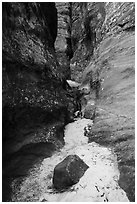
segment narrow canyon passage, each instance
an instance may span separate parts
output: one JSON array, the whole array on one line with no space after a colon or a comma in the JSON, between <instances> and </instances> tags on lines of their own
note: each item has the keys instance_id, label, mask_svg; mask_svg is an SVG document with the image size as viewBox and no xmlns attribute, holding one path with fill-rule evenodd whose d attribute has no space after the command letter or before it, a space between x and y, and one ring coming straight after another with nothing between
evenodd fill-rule
<instances>
[{"instance_id":1,"label":"narrow canyon passage","mask_svg":"<svg viewBox=\"0 0 137 204\"><path fill-rule=\"evenodd\" d=\"M2 19L3 23L2 30L2 55L2 86L2 123L3 127L2 138L2 202L25 202L135 202L135 78L135 2L36 2L3 2L2 7ZM53 183L54 171L56 166L65 160L69 156L77 156L88 168L81 174L81 168L78 164L77 174L81 175L73 185L58 190ZM70 168L73 173L75 168Z\"/></svg>"},{"instance_id":2,"label":"narrow canyon passage","mask_svg":"<svg viewBox=\"0 0 137 204\"><path fill-rule=\"evenodd\" d=\"M15 191L13 196L12 201L21 202L33 201L40 202L45 202L43 201L52 202L115 202L129 202L125 192L119 187L118 182L119 177L120 173L118 169L117 157L112 150L112 149L101 146L94 142L88 144L88 138L84 134L84 129L87 129L93 125L93 121L88 119L82 119L78 118L75 122L69 123L65 128L65 138L64 136L65 143L64 147L60 151L56 153L51 157L43 160L40 166L36 165L34 169L31 171L29 176L16 188L16 179L13 184ZM52 182L53 180L53 171L56 165L69 155L78 155L89 167L88 169L78 183L67 189L61 192L54 189Z\"/></svg>"}]
</instances>

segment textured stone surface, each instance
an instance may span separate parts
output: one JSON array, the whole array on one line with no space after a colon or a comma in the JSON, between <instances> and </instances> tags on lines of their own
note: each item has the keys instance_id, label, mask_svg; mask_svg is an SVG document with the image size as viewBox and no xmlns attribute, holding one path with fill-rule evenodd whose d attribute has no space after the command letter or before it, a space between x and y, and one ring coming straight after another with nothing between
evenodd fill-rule
<instances>
[{"instance_id":1,"label":"textured stone surface","mask_svg":"<svg viewBox=\"0 0 137 204\"><path fill-rule=\"evenodd\" d=\"M71 31L70 27L71 21L71 11L70 7L71 3L67 2L56 2L56 6L58 15L58 30L57 37L55 43L55 49L57 57L58 60L63 73L64 73L66 79L70 79L70 59L72 54L71 47Z\"/></svg>"},{"instance_id":2,"label":"textured stone surface","mask_svg":"<svg viewBox=\"0 0 137 204\"><path fill-rule=\"evenodd\" d=\"M50 168L66 157L60 156L55 158L55 162L50 159L41 167L43 171L47 173L47 181L39 171L35 173L34 169L23 183L22 176L29 169L32 163L44 155L50 156L55 149L63 144L57 139L63 137L62 130L66 120L74 112L73 95L71 91L65 92L68 86L64 79L69 77L69 62L72 73L72 80L81 81L80 90L84 89L84 94L88 95L88 101L94 101L95 114L94 125L85 132L86 137L82 138L80 133L84 131L83 126L83 121L77 125L78 134L73 135L73 129L67 134L65 140L68 145L71 154L74 154L73 147L79 144L86 144L89 137L89 142L96 142L108 147L112 147L117 155L118 163L118 167L121 173L118 177L120 186L125 190L130 201L135 201L134 162L134 118L134 86L134 77L135 31L135 4L130 2L110 2L102 3L92 2L88 3L84 2L73 2L70 4L61 2L58 8L61 28L60 26L56 43L55 40L57 33L57 20L55 5L54 3L43 4L37 3L13 3L11 4L7 3L7 8L3 3L3 116L3 144L4 158L6 152L14 152L13 157L6 156L11 163L10 165L20 174L20 178L14 179L12 185L12 189L16 189L12 201L40 201L40 196L45 193L45 182L47 186L51 182L52 172ZM96 175L103 175L99 172L95 170L95 184L97 181L97 185L92 185L95 197L90 195L91 190L85 182L92 172L88 172L85 178L81 180L82 187L78 185L72 194L66 193L57 195L51 190L54 196L49 193L45 195L45 199L49 201L69 201L72 199L76 201L81 200L81 195L84 200L91 201L128 201L125 194L112 179L110 171L114 171L109 167L108 171L111 178L106 184L108 173L101 171L105 174L101 183L97 179ZM11 179L6 172L12 172L10 168L4 172L4 181ZM6 190L6 196L10 191L6 181L3 186ZM90 107L87 106L87 116L91 117ZM96 161L100 166L100 160L98 156ZM17 162L20 167L18 172L16 166ZM101 159L103 150L101 147L100 151ZM20 168L26 164L29 168ZM25 155L20 161L20 155ZM8 167L9 161L3 167ZM107 166L105 161L102 166ZM30 151L30 157L26 156ZM80 193L76 194L78 188ZM90 154L86 154L88 159ZM85 198L86 193L90 193ZM38 162L37 171L40 163ZM12 139L15 135L15 141ZM86 110L84 103L84 111ZM83 150L78 150L83 153Z\"/></svg>"},{"instance_id":3,"label":"textured stone surface","mask_svg":"<svg viewBox=\"0 0 137 204\"><path fill-rule=\"evenodd\" d=\"M49 147L46 151L47 143L49 142L53 151L63 145L63 127L73 113L73 97L70 98L67 94L66 85L64 78L64 74L61 72L60 67L55 55L54 48L54 44L57 34L57 11L55 7L55 3L3 3L3 44L3 56L2 60L3 66L3 142L3 182L11 177L17 176L18 172L17 168L22 168L19 176L24 176L35 161L41 158L51 155L51 151L49 154ZM6 192L7 184L3 184L3 201L10 198ZM31 157L27 151L25 157L22 151L25 148L32 150ZM37 146L43 149L45 145L44 154L41 154L38 150Z\"/></svg>"},{"instance_id":4,"label":"textured stone surface","mask_svg":"<svg viewBox=\"0 0 137 204\"><path fill-rule=\"evenodd\" d=\"M65 190L65 188L67 188L77 183L84 174L88 167L77 155L70 155L67 157L61 162L55 166L54 170L53 179L53 183L54 187L58 190Z\"/></svg>"},{"instance_id":5,"label":"textured stone surface","mask_svg":"<svg viewBox=\"0 0 137 204\"><path fill-rule=\"evenodd\" d=\"M135 24L134 25L135 18L134 7L134 3L106 3L105 5L106 17L102 29L102 33L103 39L94 51L93 59L84 71L83 76L83 81L88 81L89 75L91 76L93 83L91 85L91 91L90 98L95 99L96 109L96 114L93 127L89 136L89 142L95 141L101 144L109 146L113 146L118 157L119 168L121 173L119 183L120 185L126 192L130 201L134 201L135 194L134 190L135 186L134 175L134 162L135 157L134 152L135 146L134 142L135 126L135 79L135 34L134 30Z\"/></svg>"},{"instance_id":6,"label":"textured stone surface","mask_svg":"<svg viewBox=\"0 0 137 204\"><path fill-rule=\"evenodd\" d=\"M82 2L76 3L77 2L73 3L73 13L72 34L72 39L74 52L74 56L71 60L70 68L71 66L71 77L77 81L81 81L83 71L89 62L91 60L94 49L96 46L96 44L100 42L102 37L101 36L101 28L105 18L105 11L104 4L103 2L97 3L94 2L90 3Z\"/></svg>"},{"instance_id":7,"label":"textured stone surface","mask_svg":"<svg viewBox=\"0 0 137 204\"><path fill-rule=\"evenodd\" d=\"M91 102L89 101L87 105L84 106L86 107L82 107L82 115L84 118L94 120L95 118L96 107L95 106L92 102L91 100Z\"/></svg>"}]
</instances>

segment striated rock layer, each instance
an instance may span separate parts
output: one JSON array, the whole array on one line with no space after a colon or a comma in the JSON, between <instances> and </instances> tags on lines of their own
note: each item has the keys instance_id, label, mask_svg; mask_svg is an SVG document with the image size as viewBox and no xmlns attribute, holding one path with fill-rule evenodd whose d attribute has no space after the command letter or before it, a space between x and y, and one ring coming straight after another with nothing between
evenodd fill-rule
<instances>
[{"instance_id":1,"label":"striated rock layer","mask_svg":"<svg viewBox=\"0 0 137 204\"><path fill-rule=\"evenodd\" d=\"M91 87L90 93L87 100L91 100L95 101L95 110L96 110L93 127L88 135L89 139L89 142L95 141L102 145L114 147L115 152L118 157L118 162L120 173L119 185L125 190L130 201L135 201L135 180L134 176L135 172L135 157L134 153L135 145L135 141L134 137L135 133L135 81L135 30L135 3L107 2L109 3L95 3L93 4L96 10L98 10L98 17L101 15L106 15L101 25L100 32L97 30L98 26L98 22L94 15L92 20L95 26L92 30L96 35L94 50L94 52L90 59L90 62L84 71L79 77L75 71L75 66L72 68L74 72L73 78L78 81L82 78L82 83L81 87ZM74 58L73 59L77 65L83 58L83 56L74 54ZM97 40L97 36L101 36L100 41ZM83 44L79 39L78 44ZM80 25L84 24L81 20ZM92 8L89 12L92 14ZM86 51L84 56L87 56ZM84 65L82 63L79 67ZM78 49L74 52L77 53Z\"/></svg>"},{"instance_id":2,"label":"striated rock layer","mask_svg":"<svg viewBox=\"0 0 137 204\"><path fill-rule=\"evenodd\" d=\"M63 139L64 135L63 130L64 126L73 114L73 98L68 97L63 72L61 72L59 64L57 61L54 50L54 44L57 34L57 10L54 3L19 3L2 3L3 15L3 56L2 60L3 66L3 201L7 201L10 200L10 181L17 177L21 178L26 175L31 166L40 159L51 155L54 150L57 149L63 145Z\"/></svg>"},{"instance_id":3,"label":"striated rock layer","mask_svg":"<svg viewBox=\"0 0 137 204\"><path fill-rule=\"evenodd\" d=\"M56 5L58 17L58 28L57 37L55 43L55 49L57 57L58 60L62 71L64 74L66 79L70 79L71 75L70 70L70 59L72 58L73 54L71 42L71 21L72 17L71 15L72 9L71 7L72 3L66 2L57 2L55 3Z\"/></svg>"},{"instance_id":4,"label":"striated rock layer","mask_svg":"<svg viewBox=\"0 0 137 204\"><path fill-rule=\"evenodd\" d=\"M63 130L64 126L72 117L74 111L73 96L66 90L68 86L65 80L70 78L70 73L69 66L71 69L72 79L81 82L80 89L85 95L82 99L82 109L83 115L87 118L92 118L94 123L92 127L87 128L85 134L87 137L81 138L79 131L83 131L84 120L77 125L78 131L74 136L72 128L66 136L65 142L69 149L68 154L76 154L82 158L88 165L95 167L94 171L88 171L81 179L79 184L75 186L73 193L73 201L79 201L81 195L89 201L133 201L135 200L134 161L134 95L134 82L135 26L135 4L126 2L110 2L106 3L100 2L92 2L88 3L84 2L56 3L56 8L54 3L29 3L3 3L3 105L3 201L7 201L11 200L10 191L15 189L15 193L13 193L12 201L41 201L40 195L49 201L70 201L70 194L66 192L57 198L55 193L55 198L50 195L51 191L47 188L51 180L53 168L58 162L68 155L62 151L59 154L59 158L55 155L55 160L50 158L41 163L43 158L51 156L54 151L63 146ZM99 147L94 141L102 145L112 147L117 155L119 172L115 167L116 159L110 156L111 154L108 149ZM95 159L89 164L88 161L90 153L95 154ZM89 187L92 183L94 195L90 195ZM96 178L86 183L91 174ZM101 163L102 169L106 168L102 175L99 170ZM83 154L83 148L89 148L87 153ZM74 148L79 144L83 144L79 149ZM57 14L60 19L57 24ZM96 179L99 175L102 181ZM102 152L104 152L104 159L102 159ZM79 189L80 194L75 192ZM23 178L30 173L26 179ZM90 144L86 144L89 139ZM109 181L106 179L110 175ZM57 32L57 25L58 23L58 35ZM82 154L85 155L85 161ZM111 158L114 162L110 162ZM8 185L12 182L12 186Z\"/></svg>"},{"instance_id":5,"label":"striated rock layer","mask_svg":"<svg viewBox=\"0 0 137 204\"><path fill-rule=\"evenodd\" d=\"M78 2L80 3L74 2L76 3L72 3L72 29L71 34L72 40L73 54L73 58L72 58L70 63L71 71L71 76L73 80L80 81L82 80L82 74L85 68L88 64L92 58L93 52L96 46L96 44L100 42L102 38L101 32L102 26L103 23L106 15L105 7L105 3L101 2L96 3L94 2L87 3L85 2Z\"/></svg>"}]
</instances>

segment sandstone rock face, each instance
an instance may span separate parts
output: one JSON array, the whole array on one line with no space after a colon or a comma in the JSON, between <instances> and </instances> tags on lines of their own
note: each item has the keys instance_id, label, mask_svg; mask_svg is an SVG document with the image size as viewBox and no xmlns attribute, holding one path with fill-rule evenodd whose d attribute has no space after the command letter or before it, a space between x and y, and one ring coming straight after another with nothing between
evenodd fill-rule
<instances>
[{"instance_id":1,"label":"sandstone rock face","mask_svg":"<svg viewBox=\"0 0 137 204\"><path fill-rule=\"evenodd\" d=\"M94 2L90 3L83 2L75 3L77 2L73 3L72 28L72 38L73 50L74 54L70 64L71 70L71 77L77 81L81 81L82 77L82 73L85 68L89 62L92 56L94 49L96 46L96 44L100 42L102 37L101 34L101 28L105 18L106 13L105 10L104 4L103 2L97 3Z\"/></svg>"},{"instance_id":2,"label":"sandstone rock face","mask_svg":"<svg viewBox=\"0 0 137 204\"><path fill-rule=\"evenodd\" d=\"M88 166L76 155L70 155L67 157L60 163L54 168L53 180L53 184L56 189L59 190L63 190L77 183L82 176L83 176L85 172L88 168Z\"/></svg>"},{"instance_id":3,"label":"sandstone rock face","mask_svg":"<svg viewBox=\"0 0 137 204\"><path fill-rule=\"evenodd\" d=\"M134 151L135 147L134 143L135 125L135 106L134 108L135 100L135 34L134 30L135 26L135 12L134 14L135 7L135 3L104 3L105 15L106 15L101 30L102 39L100 43L96 43L96 48L94 49L94 53L90 62L84 71L83 76L83 81L89 80L89 76L91 76L91 91L90 98L95 100L96 109L94 125L89 135L89 142L95 141L101 144L113 147L118 157L118 161L120 173L119 185L125 190L130 201L135 201L135 190L134 192L135 184L134 176L135 158Z\"/></svg>"},{"instance_id":4,"label":"sandstone rock face","mask_svg":"<svg viewBox=\"0 0 137 204\"><path fill-rule=\"evenodd\" d=\"M8 193L5 193L8 187L8 181L19 175L20 177L25 175L29 168L40 158L50 156L53 151L63 145L63 128L65 124L70 117L70 112L73 111L73 98L70 100L64 85L64 75L61 71L54 52L54 44L57 34L57 11L54 3L3 3L3 84L3 177L3 201L9 200ZM50 147L51 146L51 151L49 151ZM41 151L38 151L40 147ZM20 173L18 170L20 167Z\"/></svg>"},{"instance_id":5,"label":"sandstone rock face","mask_svg":"<svg viewBox=\"0 0 137 204\"><path fill-rule=\"evenodd\" d=\"M71 10L73 10L69 7L71 7L71 3L67 2L56 2L56 6L58 15L58 32L57 37L55 43L55 49L57 57L58 60L61 68L64 74L66 79L70 79L70 57L71 59L73 52L72 54L71 43Z\"/></svg>"},{"instance_id":6,"label":"sandstone rock face","mask_svg":"<svg viewBox=\"0 0 137 204\"><path fill-rule=\"evenodd\" d=\"M50 158L41 165L41 159L51 156L54 151L63 146L64 126L72 118L74 111L79 110L80 104L77 104L77 110L74 106L74 95L71 90L68 93L68 84L65 79L70 79L70 68L71 70L71 79L80 83L79 90L87 96L86 101L81 102L82 108L86 118L94 119L94 121L89 120L90 125L84 130L84 123L86 119L74 122L74 124L68 124L67 128L72 127L76 125L78 131L74 132L73 128L66 132L65 142L68 148L66 153L80 155L83 160L83 144L86 150L90 145L86 158L88 161L90 153L95 151L93 141L105 146L113 148L117 156L120 173L117 178L117 181L112 185L111 179L115 178L115 172L108 182L103 188L109 174L102 171L104 174L102 182L96 178L101 175L97 168L92 172L89 169L74 190L74 198L70 197L71 192L62 194L50 200L45 196L46 201L79 201L81 194L84 201L107 201L135 201L135 177L134 133L135 125L134 109L135 65L135 4L130 2L92 2L88 3L84 2L56 3L14 3L3 3L3 99L3 193L3 201L11 201L11 189L15 190L12 201L39 201L41 194L45 194L45 174L48 165L49 171L47 174L47 184L51 183L51 173L54 168L50 169L67 156L62 152L58 159L54 158L56 162ZM87 180L92 173L96 176L94 182L91 178L87 185ZM72 149L78 145L82 145L78 151L78 153ZM100 168L100 160L95 153L96 161ZM91 193L90 183L92 184L95 197ZM32 173L30 169L33 165L37 166L35 175L35 169L34 167ZM102 148L100 148L99 156L102 161ZM77 85L76 86L75 98L77 101ZM52 197L46 185L47 194ZM110 168L108 168L108 172L112 171L110 161ZM105 167L107 162L104 162L102 170ZM87 137L81 137L81 133L85 135ZM93 157L93 166L96 167ZM28 176L23 182L23 177ZM121 186L117 188L117 182ZM29 170L32 174L27 175ZM123 191L127 193L128 199ZM97 189L95 183L98 182ZM59 21L57 22L57 13ZM88 140L91 143L87 145ZM12 186L8 185L12 182ZM81 190L77 193L77 189ZM89 197L86 196L88 192Z\"/></svg>"},{"instance_id":7,"label":"sandstone rock face","mask_svg":"<svg viewBox=\"0 0 137 204\"><path fill-rule=\"evenodd\" d=\"M55 43L55 47L57 55L59 62L63 69L66 74L66 78L70 77L70 73L66 71L65 67L69 67L70 64L71 72L71 78L77 80L78 82L81 78L83 69L88 63L93 53L94 47L96 46L96 42L100 42L101 38L101 27L104 21L105 17L105 12L104 3L92 3L78 2L80 3L74 2L62 2L58 3L57 1L56 5L58 13L58 33L57 38ZM71 64L70 62L71 59Z\"/></svg>"}]
</instances>

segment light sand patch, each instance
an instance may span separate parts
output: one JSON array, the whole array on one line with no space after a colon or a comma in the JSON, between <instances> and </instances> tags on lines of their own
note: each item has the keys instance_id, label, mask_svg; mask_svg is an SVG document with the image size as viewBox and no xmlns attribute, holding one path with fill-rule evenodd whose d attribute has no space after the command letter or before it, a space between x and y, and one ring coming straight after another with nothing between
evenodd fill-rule
<instances>
[{"instance_id":1,"label":"light sand patch","mask_svg":"<svg viewBox=\"0 0 137 204\"><path fill-rule=\"evenodd\" d=\"M17 191L13 198L13 201L43 201L43 200L51 202L107 202L129 202L125 192L120 188L118 184L119 174L117 163L117 158L111 149L105 148L94 142L88 144L88 138L84 136L84 128L89 125L92 125L92 121L88 119L81 119L67 125L65 129L65 140L66 144L63 149L55 154L51 158L44 159L40 167L33 170L30 174L24 181L21 185L21 189ZM56 165L69 155L74 154L79 156L89 167L82 178L80 179L78 183L74 185L66 191L61 193L61 192L56 192L52 185L52 180L54 168Z\"/></svg>"},{"instance_id":2,"label":"light sand patch","mask_svg":"<svg viewBox=\"0 0 137 204\"><path fill-rule=\"evenodd\" d=\"M92 127L93 123L92 120L88 119L80 119L76 121L68 124L65 128L65 139L64 137L65 143L65 147L63 148L67 149L68 147L68 149L73 147L76 146L83 144L87 144L88 142L88 137L85 137L84 134L84 128L88 126L89 125L91 125Z\"/></svg>"}]
</instances>

